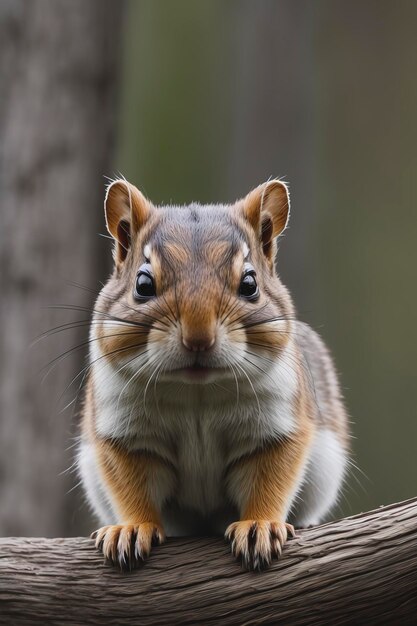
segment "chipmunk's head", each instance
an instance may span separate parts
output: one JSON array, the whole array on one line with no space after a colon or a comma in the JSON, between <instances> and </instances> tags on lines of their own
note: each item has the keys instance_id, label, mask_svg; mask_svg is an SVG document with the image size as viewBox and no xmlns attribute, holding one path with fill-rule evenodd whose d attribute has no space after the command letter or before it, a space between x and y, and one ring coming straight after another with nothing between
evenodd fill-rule
<instances>
[{"instance_id":1,"label":"chipmunk's head","mask_svg":"<svg viewBox=\"0 0 417 626\"><path fill-rule=\"evenodd\" d=\"M114 252L115 270L99 297L94 325L102 353L120 370L137 371L137 379L176 380L187 383L209 383L227 379L265 376L288 342L291 326L292 304L288 294L275 273L276 240L286 226L289 212L288 188L278 180L269 181L250 192L245 198L232 205L153 206L137 188L123 180L117 180L108 187L105 203L107 227L115 242Z\"/></svg>"}]
</instances>

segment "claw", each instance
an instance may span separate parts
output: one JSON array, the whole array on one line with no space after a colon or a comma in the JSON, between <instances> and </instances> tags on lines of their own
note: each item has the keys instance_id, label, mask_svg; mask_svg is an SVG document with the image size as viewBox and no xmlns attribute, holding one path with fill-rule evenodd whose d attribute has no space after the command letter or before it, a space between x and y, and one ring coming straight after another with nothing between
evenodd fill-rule
<instances>
[{"instance_id":1,"label":"claw","mask_svg":"<svg viewBox=\"0 0 417 626\"><path fill-rule=\"evenodd\" d=\"M296 536L292 526L283 522L270 521L264 520L244 520L232 524L226 529L225 537L231 544L231 551L236 558L240 559L245 567L252 570L257 569L259 570L269 566L273 557L277 558L281 556L283 547L286 541L288 536Z\"/></svg>"},{"instance_id":2,"label":"claw","mask_svg":"<svg viewBox=\"0 0 417 626\"><path fill-rule=\"evenodd\" d=\"M95 540L95 547L102 552L105 558L113 564L118 564L121 569L130 569L146 559L149 555L151 550L151 546L161 543L164 539L164 533L162 528L156 524L148 522L136 525L131 524L106 526L95 531L91 534L91 538Z\"/></svg>"}]
</instances>

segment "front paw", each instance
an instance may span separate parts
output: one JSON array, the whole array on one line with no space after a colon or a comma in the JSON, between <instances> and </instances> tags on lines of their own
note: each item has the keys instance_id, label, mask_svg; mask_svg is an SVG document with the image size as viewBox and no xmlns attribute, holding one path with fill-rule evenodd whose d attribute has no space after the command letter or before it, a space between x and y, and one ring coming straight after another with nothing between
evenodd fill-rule
<instances>
[{"instance_id":1,"label":"front paw","mask_svg":"<svg viewBox=\"0 0 417 626\"><path fill-rule=\"evenodd\" d=\"M245 568L250 570L263 569L270 565L272 558L281 556L283 546L289 536L294 537L295 533L294 529L292 525L284 522L260 520L245 520L232 523L227 529L224 537L231 542L231 549L234 556L240 559Z\"/></svg>"},{"instance_id":2,"label":"front paw","mask_svg":"<svg viewBox=\"0 0 417 626\"><path fill-rule=\"evenodd\" d=\"M152 545L157 545L163 542L165 537L162 527L158 524L150 522L135 525L131 524L112 525L103 527L91 534L91 538L95 539L95 545L112 564L117 564L123 569L130 569L148 557L150 553Z\"/></svg>"}]
</instances>

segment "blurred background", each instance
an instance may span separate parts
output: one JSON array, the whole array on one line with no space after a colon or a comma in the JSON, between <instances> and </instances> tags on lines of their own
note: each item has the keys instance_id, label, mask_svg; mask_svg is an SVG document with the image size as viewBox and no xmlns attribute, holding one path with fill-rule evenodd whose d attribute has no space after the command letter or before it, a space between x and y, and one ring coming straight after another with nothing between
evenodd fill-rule
<instances>
[{"instance_id":1,"label":"blurred background","mask_svg":"<svg viewBox=\"0 0 417 626\"><path fill-rule=\"evenodd\" d=\"M78 428L79 391L85 371L88 319L95 296L111 270L111 243L106 237L102 207L106 177L121 172L156 203L230 202L271 176L284 177L291 185L292 222L280 244L278 270L294 296L300 316L322 334L334 354L352 421L355 470L350 477L338 514L350 514L417 495L416 263L417 259L417 37L417 3L412 0L383 1L371 0L228 0L135 0L0 0L0 535L70 535L87 533L95 528L72 467Z\"/></svg>"}]
</instances>

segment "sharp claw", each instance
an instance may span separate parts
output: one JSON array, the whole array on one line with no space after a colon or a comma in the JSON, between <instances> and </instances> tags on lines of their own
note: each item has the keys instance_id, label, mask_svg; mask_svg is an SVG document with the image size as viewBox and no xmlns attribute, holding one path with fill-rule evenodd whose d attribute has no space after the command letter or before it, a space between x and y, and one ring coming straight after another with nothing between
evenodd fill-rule
<instances>
[{"instance_id":1,"label":"sharp claw","mask_svg":"<svg viewBox=\"0 0 417 626\"><path fill-rule=\"evenodd\" d=\"M235 534L235 529L234 525L231 525L226 529L225 534L225 540L231 542L234 540Z\"/></svg>"},{"instance_id":2,"label":"sharp claw","mask_svg":"<svg viewBox=\"0 0 417 626\"><path fill-rule=\"evenodd\" d=\"M241 560L242 565L247 569L256 570L261 570L269 566L273 558L280 558L283 548L289 536L293 537L296 536L292 525L277 521L255 520L244 520L230 525L226 531L225 536L230 542L233 556Z\"/></svg>"},{"instance_id":3,"label":"sharp claw","mask_svg":"<svg viewBox=\"0 0 417 626\"><path fill-rule=\"evenodd\" d=\"M287 530L291 538L297 538L298 536L296 533L296 532L293 525L289 524L286 524Z\"/></svg>"},{"instance_id":4,"label":"sharp claw","mask_svg":"<svg viewBox=\"0 0 417 626\"><path fill-rule=\"evenodd\" d=\"M282 553L282 546L280 540L277 538L276 538L273 543L273 549L274 555L278 558Z\"/></svg>"},{"instance_id":5,"label":"sharp claw","mask_svg":"<svg viewBox=\"0 0 417 626\"><path fill-rule=\"evenodd\" d=\"M259 557L258 561L258 565L257 569L261 571L269 567L271 562L271 559L267 557Z\"/></svg>"},{"instance_id":6,"label":"sharp claw","mask_svg":"<svg viewBox=\"0 0 417 626\"><path fill-rule=\"evenodd\" d=\"M136 544L135 549L134 556L137 561L143 560L143 559L140 547L137 545Z\"/></svg>"},{"instance_id":7,"label":"sharp claw","mask_svg":"<svg viewBox=\"0 0 417 626\"><path fill-rule=\"evenodd\" d=\"M93 532L91 536L95 541L95 547L102 552L106 559L111 563L120 567L121 570L127 569L131 570L137 562L145 560L150 555L151 545L160 544L164 539L164 533L158 526L146 523L142 529L140 524L136 526L130 525L116 525L103 527Z\"/></svg>"},{"instance_id":8,"label":"sharp claw","mask_svg":"<svg viewBox=\"0 0 417 626\"><path fill-rule=\"evenodd\" d=\"M152 535L151 545L154 546L162 544L163 538L158 528L155 528Z\"/></svg>"}]
</instances>

